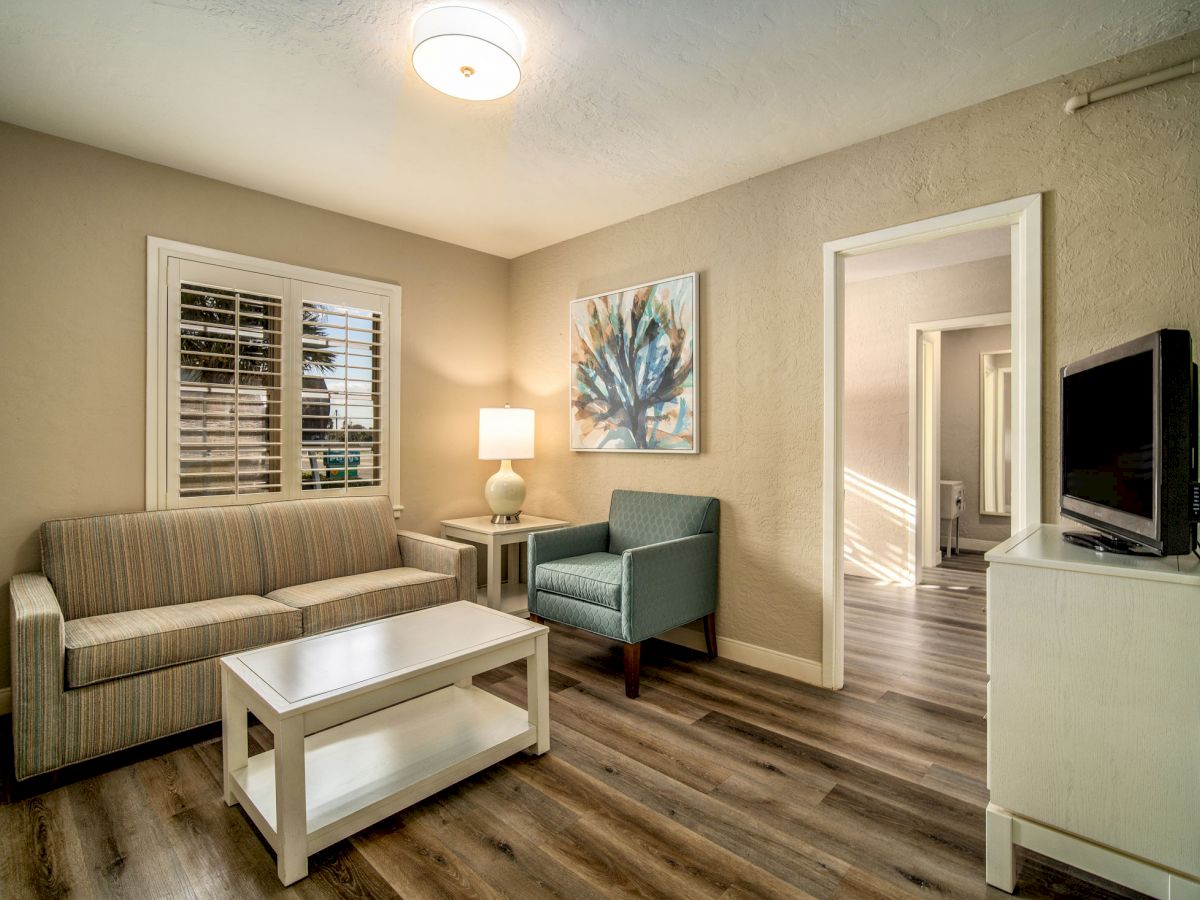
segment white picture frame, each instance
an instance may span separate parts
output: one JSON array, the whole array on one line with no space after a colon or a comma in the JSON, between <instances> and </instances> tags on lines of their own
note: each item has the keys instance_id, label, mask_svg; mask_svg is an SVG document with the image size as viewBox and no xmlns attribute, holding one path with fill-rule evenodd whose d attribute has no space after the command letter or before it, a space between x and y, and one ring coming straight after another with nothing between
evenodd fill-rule
<instances>
[{"instance_id":1,"label":"white picture frame","mask_svg":"<svg viewBox=\"0 0 1200 900\"><path fill-rule=\"evenodd\" d=\"M695 454L700 451L699 288L698 272L690 272L576 299L569 304L568 335L568 413L570 450L580 452ZM648 291L646 311L659 310L655 320L668 315L685 334L678 346L660 327L650 343L634 349L635 381L632 392L627 378L611 370L611 352L597 353L600 333L607 335L602 348L609 351L628 334L644 341L646 330L633 328L633 316L639 292ZM635 392L642 401L645 383L637 384L638 377L661 375L669 366L679 385L666 385L660 403L605 405L612 388L624 388L627 399ZM615 312L618 329L604 333L603 319L612 320ZM663 362L663 369L654 369L655 361L647 358L650 353ZM647 320L644 311L638 319L638 326ZM589 380L597 389L589 390Z\"/></svg>"}]
</instances>

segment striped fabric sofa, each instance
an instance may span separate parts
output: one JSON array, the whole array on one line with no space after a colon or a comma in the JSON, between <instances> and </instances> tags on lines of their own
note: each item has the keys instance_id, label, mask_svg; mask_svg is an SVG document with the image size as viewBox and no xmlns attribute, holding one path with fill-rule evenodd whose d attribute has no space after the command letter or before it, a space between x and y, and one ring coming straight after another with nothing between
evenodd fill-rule
<instances>
[{"instance_id":1,"label":"striped fabric sofa","mask_svg":"<svg viewBox=\"0 0 1200 900\"><path fill-rule=\"evenodd\" d=\"M16 575L11 582L12 699L15 770L21 779L220 719L219 656L450 601L476 599L475 548L423 535L396 531L390 500L384 496L286 501L249 505L50 520L41 527L42 573Z\"/></svg>"}]
</instances>

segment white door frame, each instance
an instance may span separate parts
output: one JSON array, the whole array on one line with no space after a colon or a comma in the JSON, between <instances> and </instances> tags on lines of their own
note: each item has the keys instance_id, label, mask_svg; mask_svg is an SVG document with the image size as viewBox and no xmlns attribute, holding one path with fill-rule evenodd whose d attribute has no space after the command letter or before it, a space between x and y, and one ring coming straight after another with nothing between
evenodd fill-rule
<instances>
[{"instance_id":1,"label":"white door frame","mask_svg":"<svg viewBox=\"0 0 1200 900\"><path fill-rule=\"evenodd\" d=\"M909 533L907 560L913 584L922 584L924 570L938 564L932 560L924 535L931 524L940 531L940 516L936 515L936 509L939 504L939 491L935 488L931 492L925 482L922 465L925 455L925 424L921 400L920 358L921 344L925 335L957 330L1012 325L1012 312L1003 312L908 324L909 359L909 493L913 500L914 521ZM940 472L940 449L936 443L932 450L935 462L933 469ZM934 423L934 433L940 436L940 421ZM935 391L940 393L940 384L935 386Z\"/></svg>"},{"instance_id":2,"label":"white door frame","mask_svg":"<svg viewBox=\"0 0 1200 900\"><path fill-rule=\"evenodd\" d=\"M1014 226L1012 234L1013 395L1014 399L1013 532L1041 521L1041 445L1042 277L1041 194L1035 194L824 243L824 398L822 654L822 683L836 690L844 684L844 622L843 583L844 511L843 412L844 358L844 257L921 242L937 237L1000 226Z\"/></svg>"},{"instance_id":3,"label":"white door frame","mask_svg":"<svg viewBox=\"0 0 1200 900\"><path fill-rule=\"evenodd\" d=\"M940 491L927 491L927 485L940 478L941 388L941 330L910 328L909 416L910 429L908 450L909 474L908 496L912 498L912 519L909 530L906 561L909 569L909 584L921 584L923 568L940 562Z\"/></svg>"}]
</instances>

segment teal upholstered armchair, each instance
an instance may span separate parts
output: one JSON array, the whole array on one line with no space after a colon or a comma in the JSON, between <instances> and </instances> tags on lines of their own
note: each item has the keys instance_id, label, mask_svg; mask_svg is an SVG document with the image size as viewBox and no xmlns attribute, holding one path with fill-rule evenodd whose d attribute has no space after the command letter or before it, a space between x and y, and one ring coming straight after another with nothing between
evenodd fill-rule
<instances>
[{"instance_id":1,"label":"teal upholstered armchair","mask_svg":"<svg viewBox=\"0 0 1200 900\"><path fill-rule=\"evenodd\" d=\"M626 696L636 699L639 691L641 641L702 618L709 656L716 656L715 619L718 550L719 502L716 498L618 490L612 496L608 521L529 535L529 609L531 618L552 620L624 642Z\"/></svg>"}]
</instances>

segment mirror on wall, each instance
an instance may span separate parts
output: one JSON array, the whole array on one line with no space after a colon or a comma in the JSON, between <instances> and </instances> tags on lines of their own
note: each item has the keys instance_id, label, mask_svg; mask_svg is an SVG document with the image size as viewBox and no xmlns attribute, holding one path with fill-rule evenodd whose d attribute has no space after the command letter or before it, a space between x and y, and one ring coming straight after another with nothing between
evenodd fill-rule
<instances>
[{"instance_id":1,"label":"mirror on wall","mask_svg":"<svg viewBox=\"0 0 1200 900\"><path fill-rule=\"evenodd\" d=\"M981 353L980 368L980 515L1011 516L1012 428L1012 355L1010 350Z\"/></svg>"}]
</instances>

